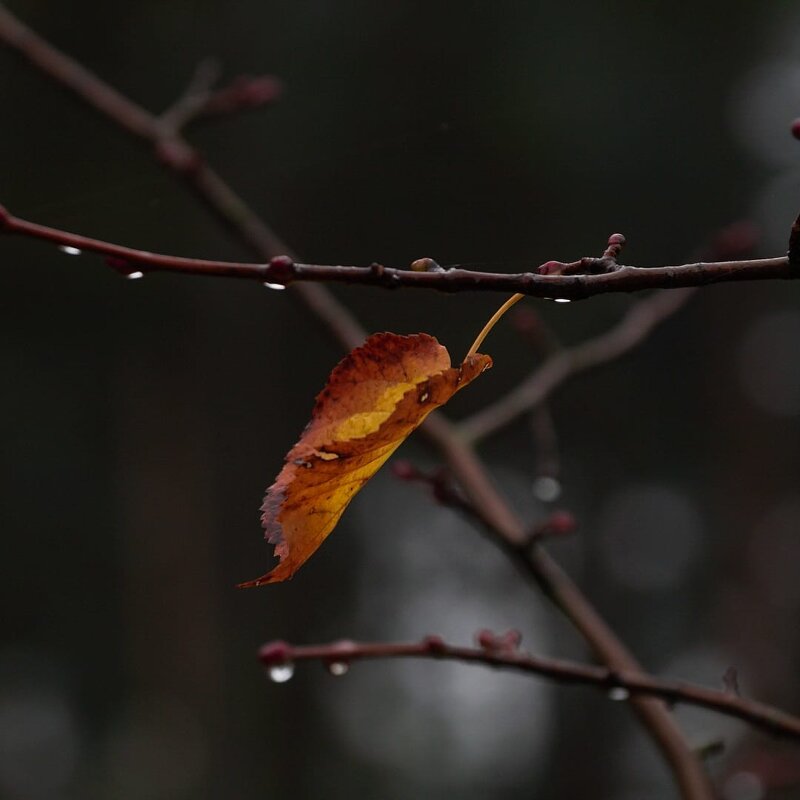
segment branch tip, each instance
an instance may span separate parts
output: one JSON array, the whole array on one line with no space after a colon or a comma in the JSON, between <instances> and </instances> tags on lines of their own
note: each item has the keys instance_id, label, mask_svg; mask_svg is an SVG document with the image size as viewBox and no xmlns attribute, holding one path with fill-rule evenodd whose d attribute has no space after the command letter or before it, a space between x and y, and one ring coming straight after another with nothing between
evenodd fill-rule
<instances>
[{"instance_id":1,"label":"branch tip","mask_svg":"<svg viewBox=\"0 0 800 800\"><path fill-rule=\"evenodd\" d=\"M234 113L241 110L253 109L279 100L284 92L284 86L280 80L270 75L239 75L229 85L218 90L210 96L201 111L202 115L217 115Z\"/></svg>"},{"instance_id":2,"label":"branch tip","mask_svg":"<svg viewBox=\"0 0 800 800\"><path fill-rule=\"evenodd\" d=\"M615 262L626 243L626 237L620 233L614 233L609 237L606 250L604 252L602 258Z\"/></svg>"}]
</instances>

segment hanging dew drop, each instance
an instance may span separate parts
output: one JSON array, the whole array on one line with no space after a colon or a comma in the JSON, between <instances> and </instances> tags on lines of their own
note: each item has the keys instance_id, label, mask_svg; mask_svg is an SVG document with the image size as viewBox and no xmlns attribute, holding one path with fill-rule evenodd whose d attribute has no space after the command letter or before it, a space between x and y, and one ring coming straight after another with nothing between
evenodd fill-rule
<instances>
[{"instance_id":1,"label":"hanging dew drop","mask_svg":"<svg viewBox=\"0 0 800 800\"><path fill-rule=\"evenodd\" d=\"M608 698L613 701L623 701L628 700L630 696L630 692L624 687L617 686L609 690L608 694Z\"/></svg>"},{"instance_id":2,"label":"hanging dew drop","mask_svg":"<svg viewBox=\"0 0 800 800\"><path fill-rule=\"evenodd\" d=\"M82 251L78 248L73 246L63 245L59 245L58 249L65 254L74 256L81 255Z\"/></svg>"},{"instance_id":3,"label":"hanging dew drop","mask_svg":"<svg viewBox=\"0 0 800 800\"><path fill-rule=\"evenodd\" d=\"M286 289L286 285L278 283L264 282L264 286L267 288L278 291Z\"/></svg>"},{"instance_id":4,"label":"hanging dew drop","mask_svg":"<svg viewBox=\"0 0 800 800\"><path fill-rule=\"evenodd\" d=\"M144 273L141 271L135 271L128 273L125 277L129 280L136 280L140 279L144 277Z\"/></svg>"},{"instance_id":5,"label":"hanging dew drop","mask_svg":"<svg viewBox=\"0 0 800 800\"><path fill-rule=\"evenodd\" d=\"M290 680L294 674L294 664L290 662L286 662L284 663L271 665L268 669L269 679L276 683L284 683Z\"/></svg>"},{"instance_id":6,"label":"hanging dew drop","mask_svg":"<svg viewBox=\"0 0 800 800\"><path fill-rule=\"evenodd\" d=\"M333 676L337 677L345 675L349 670L349 664L346 662L341 662L335 661L327 664L327 668L329 673Z\"/></svg>"},{"instance_id":7,"label":"hanging dew drop","mask_svg":"<svg viewBox=\"0 0 800 800\"><path fill-rule=\"evenodd\" d=\"M559 481L551 476L540 476L534 480L532 490L535 497L542 502L553 502L561 495L561 485Z\"/></svg>"}]
</instances>

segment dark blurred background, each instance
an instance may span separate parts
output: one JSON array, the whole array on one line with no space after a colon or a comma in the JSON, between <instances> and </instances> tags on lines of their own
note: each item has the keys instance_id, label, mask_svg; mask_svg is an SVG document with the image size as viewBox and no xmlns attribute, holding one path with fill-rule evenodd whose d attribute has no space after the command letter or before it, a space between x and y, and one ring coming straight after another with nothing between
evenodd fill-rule
<instances>
[{"instance_id":1,"label":"dark blurred background","mask_svg":"<svg viewBox=\"0 0 800 800\"><path fill-rule=\"evenodd\" d=\"M491 545L423 491L381 473L354 502L334 536L291 583L243 593L234 584L263 573L271 561L258 524L258 506L341 350L290 296L243 282L161 276L126 282L92 256L71 257L39 242L0 240L2 520L0 583L0 797L12 800L239 798L667 798L675 796L669 776L626 707L592 692L454 664L390 662L357 665L339 679L308 663L285 685L270 683L255 658L260 643L277 637L304 644L336 638L416 638L434 632L465 644L479 627L519 628L535 653L584 658L583 644ZM237 2L17 2L9 10L149 109L163 110L183 89L200 59L217 56L228 80L242 73L275 74L287 89L277 105L194 127L189 136L237 189L310 262L403 265L420 256L511 271L600 252L612 230L628 235L627 263L681 263L719 227L748 218L763 230L758 253L780 255L800 203L800 145L788 133L800 109L800 11L790 2L601 3ZM737 667L743 692L800 711L800 491L799 287L778 282L705 289L633 354L567 384L551 404L561 443L560 497L548 502L536 487L536 444L524 419L481 448L496 477L532 523L563 506L580 518L579 534L551 548L650 671L718 686L728 665ZM238 259L250 256L146 151L5 49L0 47L0 201L19 216L136 247L191 256ZM798 752L718 715L677 709L693 747L726 746L708 762L726 800L800 797ZM502 297L334 288L370 330L428 331L461 354ZM538 359L506 322L488 340L496 368L447 410L456 417L476 410L521 380ZM567 344L610 327L636 298L609 296L569 305L527 301ZM428 466L436 460L417 438L401 455Z\"/></svg>"}]
</instances>

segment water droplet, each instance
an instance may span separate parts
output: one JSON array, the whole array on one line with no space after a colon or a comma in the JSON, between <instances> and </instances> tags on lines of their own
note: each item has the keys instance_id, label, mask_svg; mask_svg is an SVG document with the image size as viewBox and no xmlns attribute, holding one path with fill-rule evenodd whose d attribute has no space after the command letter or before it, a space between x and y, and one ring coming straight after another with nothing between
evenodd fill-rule
<instances>
[{"instance_id":1,"label":"water droplet","mask_svg":"<svg viewBox=\"0 0 800 800\"><path fill-rule=\"evenodd\" d=\"M327 668L329 673L333 676L339 677L345 675L349 670L349 664L345 662L334 661L327 664Z\"/></svg>"},{"instance_id":2,"label":"water droplet","mask_svg":"<svg viewBox=\"0 0 800 800\"><path fill-rule=\"evenodd\" d=\"M60 245L58 248L60 251L68 255L72 255L74 256L81 255L82 251L78 248L73 246L64 245Z\"/></svg>"},{"instance_id":3,"label":"water droplet","mask_svg":"<svg viewBox=\"0 0 800 800\"><path fill-rule=\"evenodd\" d=\"M608 698L613 701L623 701L628 700L630 696L630 692L624 687L618 686L610 689L608 693Z\"/></svg>"},{"instance_id":4,"label":"water droplet","mask_svg":"<svg viewBox=\"0 0 800 800\"><path fill-rule=\"evenodd\" d=\"M571 302L571 300L567 298L555 298L555 302L560 303L567 303Z\"/></svg>"},{"instance_id":5,"label":"water droplet","mask_svg":"<svg viewBox=\"0 0 800 800\"><path fill-rule=\"evenodd\" d=\"M276 683L284 683L288 681L293 677L294 671L294 664L290 662L283 662L285 663L274 664L268 667L268 673L271 680Z\"/></svg>"},{"instance_id":6,"label":"water droplet","mask_svg":"<svg viewBox=\"0 0 800 800\"><path fill-rule=\"evenodd\" d=\"M553 502L561 495L561 484L557 479L551 476L540 476L534 480L532 487L533 494L539 500L543 502Z\"/></svg>"},{"instance_id":7,"label":"water droplet","mask_svg":"<svg viewBox=\"0 0 800 800\"><path fill-rule=\"evenodd\" d=\"M141 271L135 271L128 273L125 277L129 280L136 280L140 279L144 277L144 273Z\"/></svg>"},{"instance_id":8,"label":"water droplet","mask_svg":"<svg viewBox=\"0 0 800 800\"><path fill-rule=\"evenodd\" d=\"M274 290L286 290L286 285L278 283L264 282L264 287Z\"/></svg>"}]
</instances>

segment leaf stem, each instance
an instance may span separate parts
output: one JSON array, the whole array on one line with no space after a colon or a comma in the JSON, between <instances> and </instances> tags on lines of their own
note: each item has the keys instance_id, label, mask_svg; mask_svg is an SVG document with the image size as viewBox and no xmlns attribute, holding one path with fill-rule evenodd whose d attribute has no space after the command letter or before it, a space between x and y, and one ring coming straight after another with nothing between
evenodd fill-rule
<instances>
[{"instance_id":1,"label":"leaf stem","mask_svg":"<svg viewBox=\"0 0 800 800\"><path fill-rule=\"evenodd\" d=\"M465 360L476 353L486 337L502 316L514 305L526 295L518 293L511 296L493 315L485 325L476 338L466 355Z\"/></svg>"}]
</instances>

